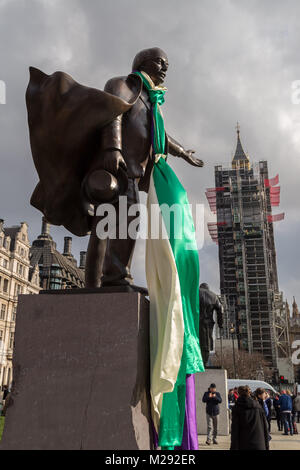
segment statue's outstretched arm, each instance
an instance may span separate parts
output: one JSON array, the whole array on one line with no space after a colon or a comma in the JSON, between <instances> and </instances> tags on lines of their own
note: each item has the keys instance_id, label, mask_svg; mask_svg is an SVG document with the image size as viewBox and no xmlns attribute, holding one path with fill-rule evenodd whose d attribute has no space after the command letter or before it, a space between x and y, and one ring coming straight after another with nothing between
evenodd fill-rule
<instances>
[{"instance_id":1,"label":"statue's outstretched arm","mask_svg":"<svg viewBox=\"0 0 300 470\"><path fill-rule=\"evenodd\" d=\"M180 158L182 158L190 164L197 167L203 167L204 165L203 161L194 157L193 154L196 152L193 150L185 150L183 146L180 144L173 138L169 135L167 135L169 153Z\"/></svg>"}]
</instances>

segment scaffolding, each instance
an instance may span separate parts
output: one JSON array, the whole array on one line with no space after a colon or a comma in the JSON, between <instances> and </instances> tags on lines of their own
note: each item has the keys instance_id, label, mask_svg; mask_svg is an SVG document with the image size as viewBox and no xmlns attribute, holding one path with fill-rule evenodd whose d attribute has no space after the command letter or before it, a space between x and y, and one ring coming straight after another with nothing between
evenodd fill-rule
<instances>
[{"instance_id":1,"label":"scaffolding","mask_svg":"<svg viewBox=\"0 0 300 470\"><path fill-rule=\"evenodd\" d=\"M291 356L290 336L289 327L289 312L286 303L283 299L283 293L275 293L274 298L275 325L276 335L276 346L279 359L280 358L290 358Z\"/></svg>"},{"instance_id":2,"label":"scaffolding","mask_svg":"<svg viewBox=\"0 0 300 470\"><path fill-rule=\"evenodd\" d=\"M219 253L220 281L221 295L226 298L227 312L226 324L235 323L239 347L249 351L262 353L272 367L276 368L278 355L287 354L286 332L283 326L283 322L278 322L275 313L278 309L278 282L274 236L273 222L285 219L283 214L272 215L272 207L279 206L280 198L279 176L269 179L267 162L263 161L251 166L248 157L244 157L238 133L238 141L239 153L231 167L227 168L221 165L215 166L215 188L207 188L206 195L212 213L216 215L217 221L208 223L208 229L212 239L218 246Z\"/></svg>"}]
</instances>

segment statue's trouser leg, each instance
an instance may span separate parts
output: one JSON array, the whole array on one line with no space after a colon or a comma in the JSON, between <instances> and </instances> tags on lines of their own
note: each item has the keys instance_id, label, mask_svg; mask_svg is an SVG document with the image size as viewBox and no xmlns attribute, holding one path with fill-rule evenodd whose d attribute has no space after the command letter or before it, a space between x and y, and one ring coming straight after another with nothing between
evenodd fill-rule
<instances>
[{"instance_id":1,"label":"statue's trouser leg","mask_svg":"<svg viewBox=\"0 0 300 470\"><path fill-rule=\"evenodd\" d=\"M130 178L126 195L128 200L125 203L119 204L119 202L115 205L117 213L116 234L116 239L109 239L108 241L105 259L103 269L102 286L113 285L125 285L132 284L133 280L130 270L133 253L136 241L128 231L129 224L133 221L137 219L137 215L128 217L128 211L131 206L139 203L139 195L137 181ZM123 225L121 228L121 235L120 232L120 226ZM126 214L122 213L126 210Z\"/></svg>"},{"instance_id":2,"label":"statue's trouser leg","mask_svg":"<svg viewBox=\"0 0 300 470\"><path fill-rule=\"evenodd\" d=\"M98 238L96 233L96 229L98 222L102 219L99 217L94 217L92 229L88 247L87 254L85 270L85 284L86 288L95 288L100 287L104 260L106 251L107 244L107 240L102 240Z\"/></svg>"},{"instance_id":3,"label":"statue's trouser leg","mask_svg":"<svg viewBox=\"0 0 300 470\"><path fill-rule=\"evenodd\" d=\"M203 361L205 366L207 365L208 360L210 351L209 346L209 333L207 329L208 328L203 325L201 327L200 325L199 333L200 347Z\"/></svg>"}]
</instances>

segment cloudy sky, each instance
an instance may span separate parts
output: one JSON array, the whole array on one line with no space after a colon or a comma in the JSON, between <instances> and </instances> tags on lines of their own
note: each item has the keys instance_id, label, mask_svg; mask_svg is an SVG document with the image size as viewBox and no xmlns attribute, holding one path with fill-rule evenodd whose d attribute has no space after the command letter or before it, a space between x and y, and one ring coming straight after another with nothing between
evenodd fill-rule
<instances>
[{"instance_id":1,"label":"cloudy sky","mask_svg":"<svg viewBox=\"0 0 300 470\"><path fill-rule=\"evenodd\" d=\"M110 77L129 74L133 57L141 48L159 46L168 53L170 66L166 83L168 90L164 111L168 132L187 147L195 149L206 165L204 169L196 169L177 159L169 160L188 191L190 202L205 203L205 188L214 186L214 164L229 165L236 143L235 123L240 122L242 143L253 161L268 160L270 176L280 175L281 193L281 207L273 212L286 212L286 220L276 224L275 230L280 288L290 301L294 294L300 301L299 244L300 223L299 202L300 138L300 105L291 103L292 83L300 79L299 32L300 3L296 0L188 0L87 0L0 0L0 79L6 83L7 103L0 106L0 217L4 218L7 225L13 225L25 220L29 224L31 241L40 233L41 215L28 202L37 181L29 146L24 95L28 80L28 66L33 65L50 74L58 70L67 71L78 81L89 86L102 88ZM204 245L200 252L201 278L219 291L218 251L206 232ZM136 252L133 270L137 283L144 284L143 243L139 242ZM61 228L52 228L52 234L61 250L66 231ZM87 246L87 239L73 239L74 255ZM206 206L206 222L215 220Z\"/></svg>"}]
</instances>

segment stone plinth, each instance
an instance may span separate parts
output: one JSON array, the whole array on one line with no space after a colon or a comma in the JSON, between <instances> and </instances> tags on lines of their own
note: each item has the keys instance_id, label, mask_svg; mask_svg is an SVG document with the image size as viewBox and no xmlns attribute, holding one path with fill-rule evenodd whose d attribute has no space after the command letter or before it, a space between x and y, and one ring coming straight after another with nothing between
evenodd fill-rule
<instances>
[{"instance_id":1,"label":"stone plinth","mask_svg":"<svg viewBox=\"0 0 300 470\"><path fill-rule=\"evenodd\" d=\"M221 395L222 401L220 405L220 412L218 430L219 435L227 436L229 433L229 425L228 402L227 395L228 397L227 384L227 371L222 369L208 369L203 373L199 373L195 375L196 395L197 417L198 435L207 435L206 404L202 402L203 395L208 389L211 383L215 383L217 390Z\"/></svg>"},{"instance_id":2,"label":"stone plinth","mask_svg":"<svg viewBox=\"0 0 300 470\"><path fill-rule=\"evenodd\" d=\"M78 293L74 295L52 295L20 296L17 315L14 356L13 360L14 382L11 404L7 411L1 449L62 449L75 450L83 449L126 450L151 449L152 445L150 420L149 381L149 306L147 300L139 293Z\"/></svg>"}]
</instances>

